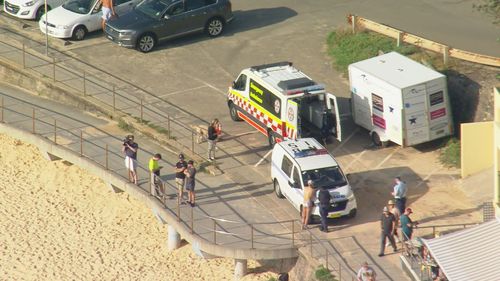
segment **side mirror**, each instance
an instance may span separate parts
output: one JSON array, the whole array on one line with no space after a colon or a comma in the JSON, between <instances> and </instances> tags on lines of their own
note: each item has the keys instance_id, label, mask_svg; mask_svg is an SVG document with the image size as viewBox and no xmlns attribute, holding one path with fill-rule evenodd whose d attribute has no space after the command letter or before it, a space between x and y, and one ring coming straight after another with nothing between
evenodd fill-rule
<instances>
[{"instance_id":1,"label":"side mirror","mask_svg":"<svg viewBox=\"0 0 500 281\"><path fill-rule=\"evenodd\" d=\"M236 85L236 83L234 80L232 83L232 88L234 89Z\"/></svg>"},{"instance_id":2,"label":"side mirror","mask_svg":"<svg viewBox=\"0 0 500 281\"><path fill-rule=\"evenodd\" d=\"M351 174L349 172L347 175L346 173L346 177L350 182L351 178Z\"/></svg>"}]
</instances>

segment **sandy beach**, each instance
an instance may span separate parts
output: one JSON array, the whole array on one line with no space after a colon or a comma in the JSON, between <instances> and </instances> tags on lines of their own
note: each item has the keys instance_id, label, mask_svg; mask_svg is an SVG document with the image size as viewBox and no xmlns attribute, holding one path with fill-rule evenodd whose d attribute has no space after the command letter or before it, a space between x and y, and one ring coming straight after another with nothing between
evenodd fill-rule
<instances>
[{"instance_id":1,"label":"sandy beach","mask_svg":"<svg viewBox=\"0 0 500 281\"><path fill-rule=\"evenodd\" d=\"M42 157L37 148L4 135L0 135L0 224L2 228L0 235L0 280L208 280L233 280L233 260L224 258L205 260L193 254L190 244L185 244L178 250L171 252L166 251L167 227L160 224L143 204L124 193L113 194L100 179L91 175L78 167L65 164L61 161L51 162ZM248 261L249 273L243 280L268 280L277 274L263 271L255 261Z\"/></svg>"}]
</instances>

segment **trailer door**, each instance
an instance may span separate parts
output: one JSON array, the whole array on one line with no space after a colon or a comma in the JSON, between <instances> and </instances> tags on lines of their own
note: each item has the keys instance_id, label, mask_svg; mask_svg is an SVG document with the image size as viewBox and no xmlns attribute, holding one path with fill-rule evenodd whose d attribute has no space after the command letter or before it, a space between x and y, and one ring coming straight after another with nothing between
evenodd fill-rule
<instances>
[{"instance_id":1,"label":"trailer door","mask_svg":"<svg viewBox=\"0 0 500 281\"><path fill-rule=\"evenodd\" d=\"M327 106L328 110L329 110L333 117L334 130L333 128L332 131L333 134L337 139L340 142L342 138L341 121L339 111L337 99L333 94L327 93L326 92Z\"/></svg>"}]
</instances>

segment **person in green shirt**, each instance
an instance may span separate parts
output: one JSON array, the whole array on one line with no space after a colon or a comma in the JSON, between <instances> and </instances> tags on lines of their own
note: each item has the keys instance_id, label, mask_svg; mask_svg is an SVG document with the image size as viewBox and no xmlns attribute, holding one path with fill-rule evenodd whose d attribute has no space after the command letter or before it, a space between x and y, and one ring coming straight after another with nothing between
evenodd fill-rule
<instances>
[{"instance_id":1,"label":"person in green shirt","mask_svg":"<svg viewBox=\"0 0 500 281\"><path fill-rule=\"evenodd\" d=\"M413 213L412 209L407 207L404 213L400 218L401 228L403 236L403 241L411 240L414 226L418 225L418 221L413 222L409 215Z\"/></svg>"},{"instance_id":2,"label":"person in green shirt","mask_svg":"<svg viewBox=\"0 0 500 281\"><path fill-rule=\"evenodd\" d=\"M161 186L160 175L160 171L163 167L159 165L158 161L162 159L161 154L156 153L149 161L149 166L151 187L152 192L154 190L156 195L159 195L161 190L160 191Z\"/></svg>"}]
</instances>

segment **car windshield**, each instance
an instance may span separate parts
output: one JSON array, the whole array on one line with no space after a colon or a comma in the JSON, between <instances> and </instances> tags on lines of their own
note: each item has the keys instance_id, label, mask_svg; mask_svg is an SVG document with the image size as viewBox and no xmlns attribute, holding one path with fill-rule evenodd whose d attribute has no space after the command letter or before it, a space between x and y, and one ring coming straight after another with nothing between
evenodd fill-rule
<instances>
[{"instance_id":1,"label":"car windshield","mask_svg":"<svg viewBox=\"0 0 500 281\"><path fill-rule=\"evenodd\" d=\"M177 1L175 0L145 0L143 1L137 5L135 9L153 18L159 18L173 2Z\"/></svg>"},{"instance_id":2,"label":"car windshield","mask_svg":"<svg viewBox=\"0 0 500 281\"><path fill-rule=\"evenodd\" d=\"M304 186L307 185L308 180L312 180L316 188L325 186L329 189L331 189L343 186L347 184L347 182L341 170L338 166L330 167L318 169L303 171L302 176Z\"/></svg>"},{"instance_id":3,"label":"car windshield","mask_svg":"<svg viewBox=\"0 0 500 281\"><path fill-rule=\"evenodd\" d=\"M88 14L94 5L96 1L100 1L98 0L71 0L66 2L61 6L65 9L79 14Z\"/></svg>"}]
</instances>

